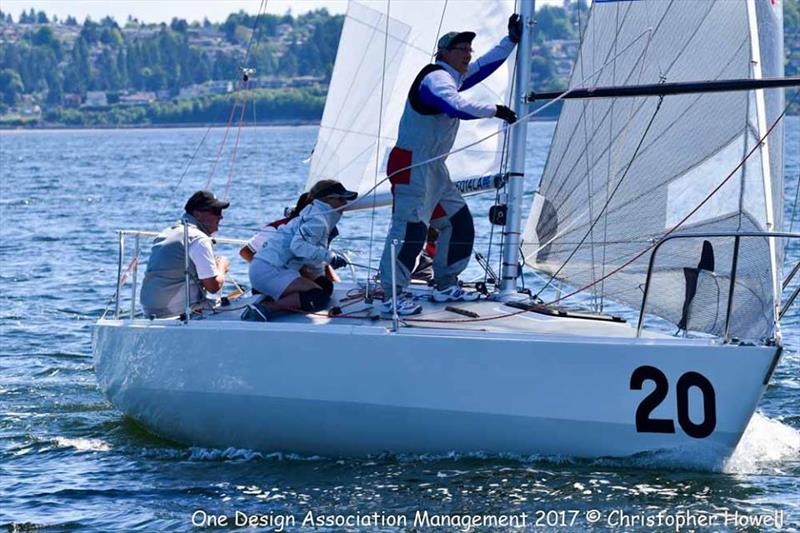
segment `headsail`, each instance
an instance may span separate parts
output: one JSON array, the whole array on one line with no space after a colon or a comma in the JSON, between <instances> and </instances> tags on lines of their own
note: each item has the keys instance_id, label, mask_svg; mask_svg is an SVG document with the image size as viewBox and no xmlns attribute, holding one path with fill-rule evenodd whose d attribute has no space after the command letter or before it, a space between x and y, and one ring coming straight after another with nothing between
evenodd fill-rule
<instances>
[{"instance_id":1,"label":"headsail","mask_svg":"<svg viewBox=\"0 0 800 533\"><path fill-rule=\"evenodd\" d=\"M625 263L680 223L680 232L780 230L783 184L782 131L780 123L762 146L756 145L783 110L783 90L666 96L658 109L659 97L601 99L565 102L535 203L524 233L526 263L579 287L592 284ZM782 9L768 0L711 0L700 2L629 0L595 0L569 87L618 86L668 82L774 77L783 75ZM647 311L690 329L721 334L730 286L733 242L731 238L672 240L659 251ZM730 328L732 334L748 338L772 335L777 273L781 260L779 248L766 239L742 239ZM649 253L592 288L594 294L639 308ZM754 147L754 153L737 172L736 167ZM695 210L722 183L720 190ZM707 268L713 253L713 271Z\"/></svg>"},{"instance_id":2,"label":"headsail","mask_svg":"<svg viewBox=\"0 0 800 533\"><path fill-rule=\"evenodd\" d=\"M385 177L386 158L396 139L398 126L410 85L421 68L432 61L438 37L449 30L477 32L473 47L478 55L494 46L506 33L506 19L513 11L513 1L475 1L417 0L413 2L370 2L369 7L353 2L349 4L315 150L312 159L307 188L320 179L333 178L340 180L349 188L363 194ZM448 158L448 166L453 178L472 178L498 173L503 137L498 135L485 142ZM508 100L513 60L484 81L470 90L476 97L500 103ZM455 147L461 147L487 136L501 128L501 121L462 121ZM378 193L388 193L388 183L379 188Z\"/></svg>"}]
</instances>

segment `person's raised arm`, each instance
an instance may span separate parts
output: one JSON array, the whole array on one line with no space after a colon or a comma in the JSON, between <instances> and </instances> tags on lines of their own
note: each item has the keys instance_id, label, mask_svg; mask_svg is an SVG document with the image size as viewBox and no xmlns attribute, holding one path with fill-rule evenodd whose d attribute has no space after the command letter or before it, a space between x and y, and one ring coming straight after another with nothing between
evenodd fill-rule
<instances>
[{"instance_id":1,"label":"person's raised arm","mask_svg":"<svg viewBox=\"0 0 800 533\"><path fill-rule=\"evenodd\" d=\"M508 25L508 35L502 39L499 43L485 54L470 64L466 73L459 91L464 91L480 83L494 72L503 64L514 49L515 45L519 42L522 32L522 28L519 15L514 14L509 18Z\"/></svg>"}]
</instances>

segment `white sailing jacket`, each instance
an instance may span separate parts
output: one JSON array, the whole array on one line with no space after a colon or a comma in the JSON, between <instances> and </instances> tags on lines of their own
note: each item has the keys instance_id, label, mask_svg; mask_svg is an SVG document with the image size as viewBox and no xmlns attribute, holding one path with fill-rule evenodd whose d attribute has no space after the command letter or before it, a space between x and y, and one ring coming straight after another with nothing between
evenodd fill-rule
<instances>
[{"instance_id":1,"label":"white sailing jacket","mask_svg":"<svg viewBox=\"0 0 800 533\"><path fill-rule=\"evenodd\" d=\"M305 207L297 217L278 228L274 236L268 240L264 246L256 255L254 259L264 261L277 268L286 268L292 270L298 270L305 265L314 269L320 269L326 263L330 262L334 254L328 247L331 233L341 217L342 212L319 200L314 200L311 204Z\"/></svg>"}]
</instances>

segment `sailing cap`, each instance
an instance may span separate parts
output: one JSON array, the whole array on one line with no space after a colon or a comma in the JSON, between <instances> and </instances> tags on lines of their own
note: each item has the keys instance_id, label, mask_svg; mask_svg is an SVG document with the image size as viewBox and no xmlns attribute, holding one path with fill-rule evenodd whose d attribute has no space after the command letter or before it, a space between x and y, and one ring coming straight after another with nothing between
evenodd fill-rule
<instances>
[{"instance_id":1,"label":"sailing cap","mask_svg":"<svg viewBox=\"0 0 800 533\"><path fill-rule=\"evenodd\" d=\"M449 32L441 37L438 42L438 50L444 50L453 48L456 45L462 43L471 43L476 35L474 32L466 31L468 32Z\"/></svg>"},{"instance_id":2,"label":"sailing cap","mask_svg":"<svg viewBox=\"0 0 800 533\"><path fill-rule=\"evenodd\" d=\"M205 190L201 190L196 192L190 197L185 206L185 211L188 213L197 210L201 211L211 209L225 209L229 207L230 203L226 201L222 201L216 198L212 192Z\"/></svg>"},{"instance_id":3,"label":"sailing cap","mask_svg":"<svg viewBox=\"0 0 800 533\"><path fill-rule=\"evenodd\" d=\"M340 182L333 180L321 180L314 185L308 193L315 199L320 199L328 197L333 197L342 199L347 201L351 201L357 198L358 194L355 192L347 190Z\"/></svg>"}]
</instances>

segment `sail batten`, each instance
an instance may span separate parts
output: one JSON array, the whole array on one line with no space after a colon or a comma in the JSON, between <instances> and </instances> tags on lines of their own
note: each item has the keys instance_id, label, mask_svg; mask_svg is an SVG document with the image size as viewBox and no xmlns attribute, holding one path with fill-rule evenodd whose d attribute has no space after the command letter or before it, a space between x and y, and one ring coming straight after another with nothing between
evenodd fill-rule
<instances>
[{"instance_id":1,"label":"sail batten","mask_svg":"<svg viewBox=\"0 0 800 533\"><path fill-rule=\"evenodd\" d=\"M527 264L577 287L592 286L599 274L624 269L591 288L601 296L639 309L649 253L625 265L650 245L642 243L676 231L755 231L780 230L782 200L776 189L782 188L782 128L775 128L766 147L753 150L780 113L782 89L760 89L754 92L712 92L574 100L565 101L539 188L539 206L526 223L524 253ZM776 78L783 76L782 63L776 59L782 51L782 13L767 0L711 0L704 2L619 1L594 2L570 83L570 89L605 87L631 88L671 84ZM679 239L663 245L656 262L647 312L694 330L721 335L731 278L736 277L730 332L746 339L773 336L775 302L774 279L780 279L778 250L766 238L741 245L740 265L732 272L733 239ZM711 250L717 259L713 273L700 268L703 250ZM649 38L635 42L644 31Z\"/></svg>"}]
</instances>

